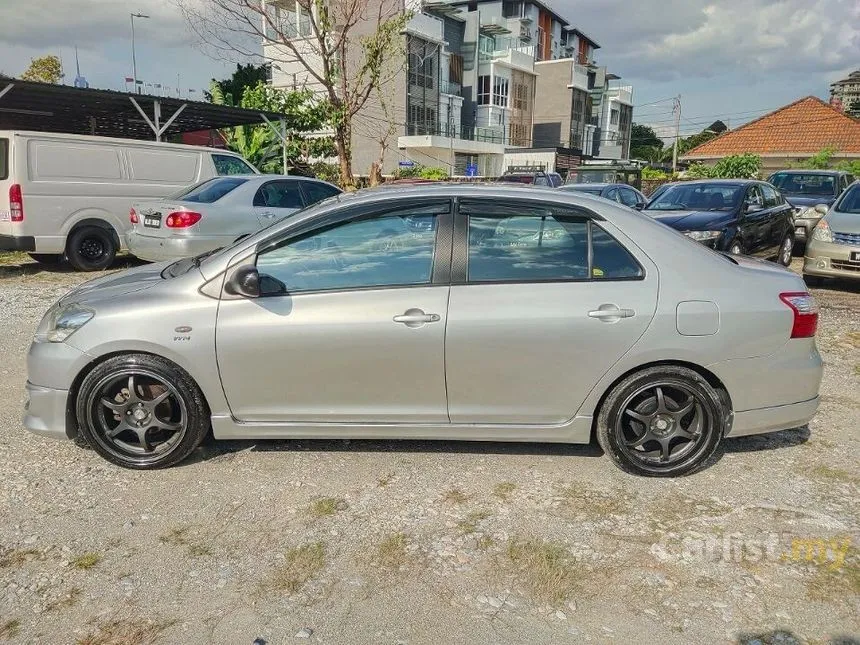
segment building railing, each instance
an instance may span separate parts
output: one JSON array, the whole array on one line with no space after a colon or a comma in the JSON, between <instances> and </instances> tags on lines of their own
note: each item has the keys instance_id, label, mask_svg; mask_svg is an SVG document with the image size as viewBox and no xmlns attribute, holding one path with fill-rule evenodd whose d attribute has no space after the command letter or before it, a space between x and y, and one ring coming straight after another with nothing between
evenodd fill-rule
<instances>
[{"instance_id":1,"label":"building railing","mask_svg":"<svg viewBox=\"0 0 860 645\"><path fill-rule=\"evenodd\" d=\"M442 93L459 96L463 95L462 94L462 88L461 84L455 82L442 80L439 84L441 94Z\"/></svg>"},{"instance_id":2,"label":"building railing","mask_svg":"<svg viewBox=\"0 0 860 645\"><path fill-rule=\"evenodd\" d=\"M498 144L505 145L511 143L502 128L476 126L472 125L451 125L443 123L415 124L406 123L406 136L439 136L449 138Z\"/></svg>"}]
</instances>

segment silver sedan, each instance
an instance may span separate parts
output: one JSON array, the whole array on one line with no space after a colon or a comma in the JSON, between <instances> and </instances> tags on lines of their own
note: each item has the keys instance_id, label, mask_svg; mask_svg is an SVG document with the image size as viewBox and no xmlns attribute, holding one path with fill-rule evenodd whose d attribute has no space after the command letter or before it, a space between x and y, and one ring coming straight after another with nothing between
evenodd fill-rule
<instances>
[{"instance_id":1,"label":"silver sedan","mask_svg":"<svg viewBox=\"0 0 860 645\"><path fill-rule=\"evenodd\" d=\"M429 185L357 192L327 200L209 256L147 266L92 281L67 294L45 314L29 351L25 427L41 435L84 439L105 458L126 468L163 468L187 458L210 432L218 439L359 438L528 441L587 443L595 438L616 465L640 475L673 476L691 472L705 464L724 438L793 428L809 422L818 407L822 363L815 342L818 311L801 278L780 266L717 253L630 209L572 192L520 187Z\"/></svg>"},{"instance_id":2,"label":"silver sedan","mask_svg":"<svg viewBox=\"0 0 860 645\"><path fill-rule=\"evenodd\" d=\"M238 239L269 225L279 219L340 192L336 186L314 179L274 175L220 176L187 188L166 199L134 203L129 215L132 227L125 237L130 252L141 260L157 261L189 257L229 245Z\"/></svg>"}]
</instances>

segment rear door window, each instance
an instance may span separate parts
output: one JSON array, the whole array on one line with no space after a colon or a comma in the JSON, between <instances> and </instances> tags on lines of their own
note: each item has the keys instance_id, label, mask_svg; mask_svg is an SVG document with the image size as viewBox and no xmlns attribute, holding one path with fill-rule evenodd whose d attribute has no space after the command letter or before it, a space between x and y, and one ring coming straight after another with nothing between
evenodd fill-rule
<instances>
[{"instance_id":1,"label":"rear door window","mask_svg":"<svg viewBox=\"0 0 860 645\"><path fill-rule=\"evenodd\" d=\"M290 180L281 180L268 182L262 185L258 190L254 198L253 206L263 207L291 209L300 209L304 207L299 182Z\"/></svg>"},{"instance_id":2,"label":"rear door window","mask_svg":"<svg viewBox=\"0 0 860 645\"><path fill-rule=\"evenodd\" d=\"M223 176L256 174L254 169L246 162L243 159L229 155L217 154L213 154L212 158L217 174Z\"/></svg>"},{"instance_id":3,"label":"rear door window","mask_svg":"<svg viewBox=\"0 0 860 645\"><path fill-rule=\"evenodd\" d=\"M323 183L310 181L306 181L302 183L302 189L304 190L307 204L310 205L332 196L339 194L340 192L337 188Z\"/></svg>"},{"instance_id":4,"label":"rear door window","mask_svg":"<svg viewBox=\"0 0 860 645\"><path fill-rule=\"evenodd\" d=\"M8 179L9 175L9 140L4 138L0 138L0 180Z\"/></svg>"}]
</instances>

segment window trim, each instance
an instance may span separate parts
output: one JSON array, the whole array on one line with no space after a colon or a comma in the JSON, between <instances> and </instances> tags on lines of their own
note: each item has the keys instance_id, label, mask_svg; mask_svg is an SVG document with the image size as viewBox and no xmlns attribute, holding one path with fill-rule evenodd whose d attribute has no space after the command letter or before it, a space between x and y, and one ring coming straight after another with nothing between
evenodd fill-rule
<instances>
[{"instance_id":1,"label":"window trim","mask_svg":"<svg viewBox=\"0 0 860 645\"><path fill-rule=\"evenodd\" d=\"M438 207L436 234L433 244L433 250L430 282L350 287L293 291L283 294L261 294L259 298L286 297L295 297L313 294L324 294L447 286L450 282L453 217L452 203L450 198L421 198L409 197L387 203L383 208L379 203L351 206L332 212L312 221L303 223L294 228L283 231L273 237L259 242L246 262L250 265L256 266L260 255L281 245L300 240L320 232L351 222L380 217L412 207L425 208Z\"/></svg>"},{"instance_id":2,"label":"window trim","mask_svg":"<svg viewBox=\"0 0 860 645\"><path fill-rule=\"evenodd\" d=\"M541 200L508 200L502 201L492 198L466 197L455 199L453 230L453 245L450 285L455 286L487 286L512 284L595 283L645 281L647 276L647 270L644 264L630 248L604 227L596 223L607 220L595 212L580 207ZM587 222L588 250L588 278L556 278L528 280L468 281L469 248L468 244L469 222L469 212L464 210L464 203L467 210L472 204L493 205L498 208L515 208L520 205L525 208L556 207L576 212L576 217L581 218ZM621 246L640 268L641 275L622 278L595 278L593 274L592 226L597 226L607 235ZM476 216L487 218L496 216L475 213Z\"/></svg>"}]
</instances>

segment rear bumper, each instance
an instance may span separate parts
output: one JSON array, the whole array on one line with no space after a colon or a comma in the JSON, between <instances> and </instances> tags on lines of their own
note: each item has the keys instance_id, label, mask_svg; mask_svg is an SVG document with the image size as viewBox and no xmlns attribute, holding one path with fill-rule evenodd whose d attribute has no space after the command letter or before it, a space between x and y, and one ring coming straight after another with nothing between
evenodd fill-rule
<instances>
[{"instance_id":1,"label":"rear bumper","mask_svg":"<svg viewBox=\"0 0 860 645\"><path fill-rule=\"evenodd\" d=\"M129 252L133 255L141 259L155 262L167 260L174 260L193 256L213 250L231 243L234 239L221 237L193 237L181 238L173 237L163 238L147 236L133 231L126 234L126 241Z\"/></svg>"},{"instance_id":2,"label":"rear bumper","mask_svg":"<svg viewBox=\"0 0 860 645\"><path fill-rule=\"evenodd\" d=\"M71 436L67 430L67 411L68 391L34 385L28 381L26 385L27 399L24 410L23 424L30 431L38 435L58 439L67 439Z\"/></svg>"},{"instance_id":3,"label":"rear bumper","mask_svg":"<svg viewBox=\"0 0 860 645\"><path fill-rule=\"evenodd\" d=\"M35 238L32 236L22 236L0 235L0 251L14 251L35 252Z\"/></svg>"},{"instance_id":4,"label":"rear bumper","mask_svg":"<svg viewBox=\"0 0 860 645\"><path fill-rule=\"evenodd\" d=\"M800 427L808 423L814 416L821 400L817 397L810 400L792 404L758 409L735 413L732 424L726 436L733 437L759 434Z\"/></svg>"}]
</instances>

